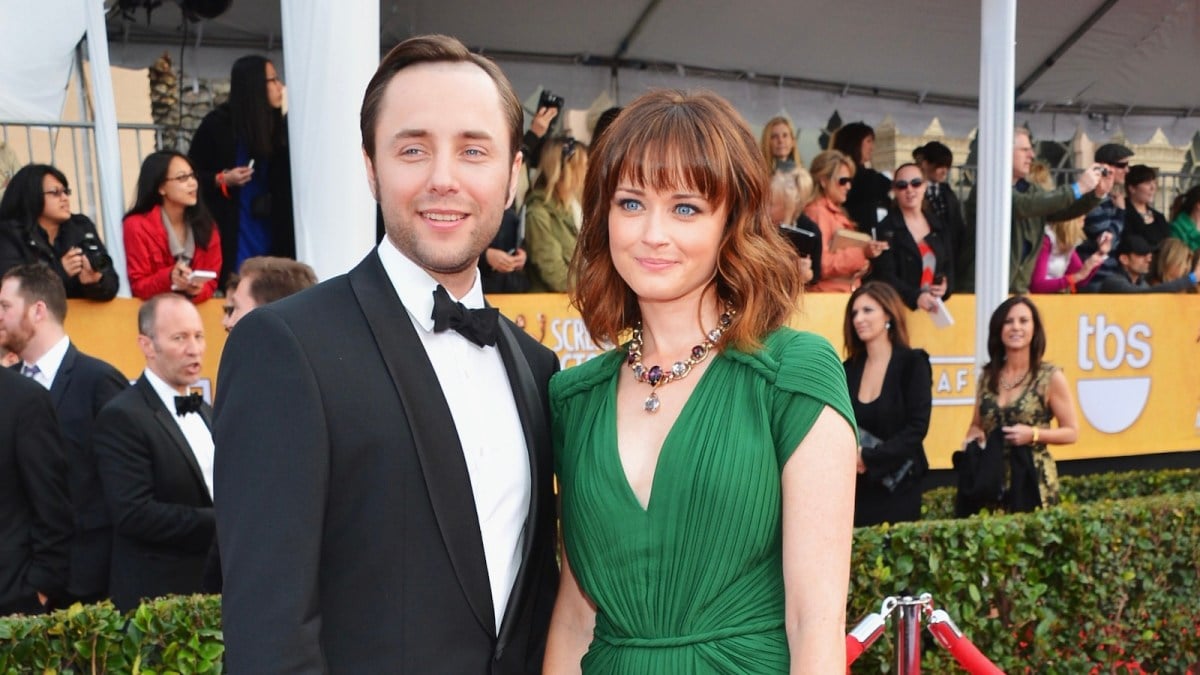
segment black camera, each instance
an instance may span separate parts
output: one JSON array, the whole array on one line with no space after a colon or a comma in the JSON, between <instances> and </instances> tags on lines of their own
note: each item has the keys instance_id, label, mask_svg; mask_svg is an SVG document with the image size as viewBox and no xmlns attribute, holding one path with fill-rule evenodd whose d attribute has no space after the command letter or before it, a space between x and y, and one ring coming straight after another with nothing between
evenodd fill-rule
<instances>
[{"instance_id":1,"label":"black camera","mask_svg":"<svg viewBox=\"0 0 1200 675\"><path fill-rule=\"evenodd\" d=\"M1100 172L1102 177L1108 177L1110 174L1110 170L1106 167L1102 167Z\"/></svg>"},{"instance_id":2,"label":"black camera","mask_svg":"<svg viewBox=\"0 0 1200 675\"><path fill-rule=\"evenodd\" d=\"M544 89L541 93L538 105L538 109L549 107L555 108L561 111L564 104L564 98L560 96L555 95L548 90Z\"/></svg>"},{"instance_id":3,"label":"black camera","mask_svg":"<svg viewBox=\"0 0 1200 675\"><path fill-rule=\"evenodd\" d=\"M106 250L97 238L91 233L87 233L79 244L79 247L87 259L93 271L103 273L112 268L112 260Z\"/></svg>"}]
</instances>

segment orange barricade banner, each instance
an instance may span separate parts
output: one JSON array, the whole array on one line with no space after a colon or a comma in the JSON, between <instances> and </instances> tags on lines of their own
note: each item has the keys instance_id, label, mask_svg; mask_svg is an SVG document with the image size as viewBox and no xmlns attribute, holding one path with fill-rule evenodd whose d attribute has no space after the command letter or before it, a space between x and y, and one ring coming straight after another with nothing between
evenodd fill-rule
<instances>
[{"instance_id":1,"label":"orange barricade banner","mask_svg":"<svg viewBox=\"0 0 1200 675\"><path fill-rule=\"evenodd\" d=\"M1047 335L1047 360L1063 368L1074 392L1080 434L1077 444L1051 448L1057 459L1079 459L1200 449L1200 295L1152 295L1132 296L1094 295L1034 295ZM933 368L933 413L925 446L933 468L950 468L950 453L959 448L973 414L977 377L974 354L974 296L953 296L946 304L956 324L940 330L924 312L912 312L907 319L912 345L929 351ZM66 330L81 350L107 361L134 380L145 364L136 342L136 314L140 301L120 299L105 304L71 300ZM565 369L602 353L565 297L558 294L494 295L488 300L539 341L557 353ZM840 353L842 346L842 327L847 294L807 294L791 326L826 336ZM207 351L201 385L211 401L221 351L225 343L220 300L199 305L206 329Z\"/></svg>"}]
</instances>

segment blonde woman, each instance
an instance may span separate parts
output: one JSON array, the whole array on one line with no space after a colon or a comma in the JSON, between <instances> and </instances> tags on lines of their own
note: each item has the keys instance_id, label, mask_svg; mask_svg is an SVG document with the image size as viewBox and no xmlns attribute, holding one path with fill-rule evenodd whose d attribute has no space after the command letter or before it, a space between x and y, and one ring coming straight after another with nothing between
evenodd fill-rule
<instances>
[{"instance_id":1,"label":"blonde woman","mask_svg":"<svg viewBox=\"0 0 1200 675\"><path fill-rule=\"evenodd\" d=\"M796 137L794 129L790 121L785 116L777 116L770 119L764 126L760 143L768 172L781 171L786 171L793 168L799 168L803 172L803 163L796 146Z\"/></svg>"},{"instance_id":2,"label":"blonde woman","mask_svg":"<svg viewBox=\"0 0 1200 675\"><path fill-rule=\"evenodd\" d=\"M529 255L531 291L536 292L565 292L567 288L567 275L568 265L574 252L580 219L579 199L587 166L587 147L572 137L552 139L544 144L538 168L539 173L526 203L525 228Z\"/></svg>"},{"instance_id":3,"label":"blonde woman","mask_svg":"<svg viewBox=\"0 0 1200 675\"><path fill-rule=\"evenodd\" d=\"M1192 253L1184 242L1175 238L1166 238L1161 243L1158 251L1152 258L1151 285L1163 284L1186 276L1191 269Z\"/></svg>"},{"instance_id":4,"label":"blonde woman","mask_svg":"<svg viewBox=\"0 0 1200 675\"><path fill-rule=\"evenodd\" d=\"M1076 246L1084 240L1083 226L1084 215L1071 219L1048 223L1045 228L1045 235L1030 279L1030 292L1035 293L1074 293L1089 283L1097 270L1109 254L1112 243L1112 233L1106 232L1101 235L1098 250L1083 261L1076 251Z\"/></svg>"},{"instance_id":5,"label":"blonde woman","mask_svg":"<svg viewBox=\"0 0 1200 675\"><path fill-rule=\"evenodd\" d=\"M833 240L835 233L840 230L855 231L855 226L844 206L849 192L855 171L855 164L847 155L835 150L827 150L814 157L810 170L816 189L813 200L806 205L803 213L819 227L823 242L828 246ZM824 292L851 292L858 286L862 277L870 270L870 260L878 257L888 247L883 241L873 241L864 248L855 247L823 251L820 269L820 281L813 286L812 290Z\"/></svg>"}]
</instances>

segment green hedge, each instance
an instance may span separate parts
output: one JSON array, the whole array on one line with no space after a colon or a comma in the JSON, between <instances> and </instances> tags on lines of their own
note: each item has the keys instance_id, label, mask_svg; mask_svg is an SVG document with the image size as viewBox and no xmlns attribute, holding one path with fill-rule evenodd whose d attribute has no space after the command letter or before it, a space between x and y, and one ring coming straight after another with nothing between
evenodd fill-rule
<instances>
[{"instance_id":1,"label":"green hedge","mask_svg":"<svg viewBox=\"0 0 1200 675\"><path fill-rule=\"evenodd\" d=\"M1063 478L1064 505L1034 513L1002 516L984 515L963 520L926 519L921 522L856 530L849 607L851 620L878 608L883 596L928 591L981 650L1007 672L1069 673L1116 672L1117 664L1136 661L1149 672L1183 673L1200 655L1200 471L1169 471ZM209 595L152 600L124 616L107 603L58 611L48 616L0 618L0 675L31 672L78 673L221 673L220 599ZM890 626L887 634L855 663L854 672L889 672L894 656ZM949 655L928 642L923 661L925 672L958 672ZM952 511L952 489L927 492L927 516Z\"/></svg>"},{"instance_id":2,"label":"green hedge","mask_svg":"<svg viewBox=\"0 0 1200 675\"><path fill-rule=\"evenodd\" d=\"M1096 501L1188 492L1200 492L1200 469L1117 472L1079 476L1065 476L1060 479L1060 494L1063 502L1080 504ZM954 500L956 489L952 487L940 487L925 492L922 497L922 518L926 520L947 519L954 517Z\"/></svg>"},{"instance_id":3,"label":"green hedge","mask_svg":"<svg viewBox=\"0 0 1200 675\"><path fill-rule=\"evenodd\" d=\"M856 530L849 615L854 618L877 609L884 596L928 592L949 613L970 640L1005 672L1063 673L1118 672L1118 664L1136 662L1149 672L1184 673L1200 656L1200 492L1065 505L1028 514L986 515L960 520L935 520ZM887 672L894 657L891 631L855 663L854 672ZM940 649L926 649L923 662L926 672L957 672L950 655Z\"/></svg>"},{"instance_id":4,"label":"green hedge","mask_svg":"<svg viewBox=\"0 0 1200 675\"><path fill-rule=\"evenodd\" d=\"M139 674L202 673L220 674L223 670L222 657L224 649L220 627L220 597L195 595L164 598L146 602L133 611L122 615L108 602L86 606L77 605L44 616L28 617L0 617L0 673L7 675L32 672L55 673L62 675L101 673Z\"/></svg>"}]
</instances>

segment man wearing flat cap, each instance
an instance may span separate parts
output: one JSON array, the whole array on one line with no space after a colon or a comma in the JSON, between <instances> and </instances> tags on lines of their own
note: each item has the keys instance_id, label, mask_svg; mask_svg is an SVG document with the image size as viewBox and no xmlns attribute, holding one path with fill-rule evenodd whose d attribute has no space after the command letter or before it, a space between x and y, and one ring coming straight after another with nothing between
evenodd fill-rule
<instances>
[{"instance_id":1,"label":"man wearing flat cap","mask_svg":"<svg viewBox=\"0 0 1200 675\"><path fill-rule=\"evenodd\" d=\"M1116 143L1107 143L1097 148L1094 157L1096 163L1109 170L1114 181L1114 189L1085 217L1084 226L1085 240L1076 248L1081 260L1085 260L1099 250L1101 238L1105 232L1111 233L1111 253L1100 266L1087 286L1087 290L1094 291L1100 290L1105 279L1117 272L1119 267L1115 250L1121 239L1125 220L1123 187L1134 152L1126 146Z\"/></svg>"},{"instance_id":2,"label":"man wearing flat cap","mask_svg":"<svg viewBox=\"0 0 1200 675\"><path fill-rule=\"evenodd\" d=\"M1154 292L1159 293L1182 292L1195 288L1200 274L1200 260L1189 274L1174 280L1151 286L1147 280L1153 256L1153 247L1138 234L1128 234L1121 241L1115 251L1119 266L1116 272L1106 278L1101 288L1102 293L1143 293Z\"/></svg>"}]
</instances>

